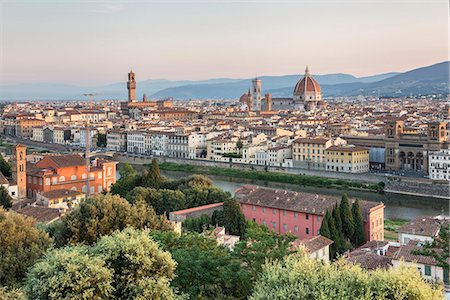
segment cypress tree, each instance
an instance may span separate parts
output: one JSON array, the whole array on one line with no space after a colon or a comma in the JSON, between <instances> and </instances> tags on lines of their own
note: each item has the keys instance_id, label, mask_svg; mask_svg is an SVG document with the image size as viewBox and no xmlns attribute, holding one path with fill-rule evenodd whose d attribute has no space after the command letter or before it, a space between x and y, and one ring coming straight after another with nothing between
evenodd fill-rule
<instances>
[{"instance_id":1,"label":"cypress tree","mask_svg":"<svg viewBox=\"0 0 450 300\"><path fill-rule=\"evenodd\" d=\"M148 172L143 174L143 186L158 189L160 188L162 181L162 175L161 177L158 161L155 159L153 159L150 168Z\"/></svg>"},{"instance_id":2,"label":"cypress tree","mask_svg":"<svg viewBox=\"0 0 450 300\"><path fill-rule=\"evenodd\" d=\"M329 214L328 217L328 224L331 236L331 238L334 242L332 245L332 252L331 256L332 258L336 258L339 253L341 253L342 245L342 241L339 233L337 229L333 218L331 214Z\"/></svg>"},{"instance_id":3,"label":"cypress tree","mask_svg":"<svg viewBox=\"0 0 450 300\"><path fill-rule=\"evenodd\" d=\"M362 214L360 209L359 202L357 199L352 205L352 214L354 222L354 228L355 228L353 237L352 242L355 247L362 246L365 242L364 228Z\"/></svg>"},{"instance_id":4,"label":"cypress tree","mask_svg":"<svg viewBox=\"0 0 450 300\"><path fill-rule=\"evenodd\" d=\"M342 221L341 219L340 212L337 202L332 212L336 227L336 228L342 235Z\"/></svg>"},{"instance_id":5,"label":"cypress tree","mask_svg":"<svg viewBox=\"0 0 450 300\"><path fill-rule=\"evenodd\" d=\"M5 160L1 154L0 155L0 172L6 177L11 177L12 175L12 169L10 164Z\"/></svg>"},{"instance_id":6,"label":"cypress tree","mask_svg":"<svg viewBox=\"0 0 450 300\"><path fill-rule=\"evenodd\" d=\"M328 210L325 214L325 215L322 220L321 226L319 231L320 235L331 239L332 238L331 235L328 222L329 216Z\"/></svg>"},{"instance_id":7,"label":"cypress tree","mask_svg":"<svg viewBox=\"0 0 450 300\"><path fill-rule=\"evenodd\" d=\"M354 232L354 223L353 218L350 207L348 198L346 194L344 194L340 203L339 207L342 224L342 228L343 236L345 240L351 240L353 236Z\"/></svg>"}]
</instances>

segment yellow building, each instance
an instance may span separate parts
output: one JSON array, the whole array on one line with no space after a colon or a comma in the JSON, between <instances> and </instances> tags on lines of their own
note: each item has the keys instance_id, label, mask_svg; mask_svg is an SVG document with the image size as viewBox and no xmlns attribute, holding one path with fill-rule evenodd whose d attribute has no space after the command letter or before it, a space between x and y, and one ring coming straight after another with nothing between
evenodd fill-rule
<instances>
[{"instance_id":1,"label":"yellow building","mask_svg":"<svg viewBox=\"0 0 450 300\"><path fill-rule=\"evenodd\" d=\"M294 167L306 168L311 169L325 169L326 165L326 149L334 145L339 145L346 144L346 141L340 138L334 140L330 138L300 138L293 141L292 146L292 153L293 163Z\"/></svg>"},{"instance_id":2,"label":"yellow building","mask_svg":"<svg viewBox=\"0 0 450 300\"><path fill-rule=\"evenodd\" d=\"M354 173L362 173L369 172L369 150L363 147L351 145L340 145L338 146L332 146L327 149L325 154L326 160L326 170L339 172Z\"/></svg>"}]
</instances>

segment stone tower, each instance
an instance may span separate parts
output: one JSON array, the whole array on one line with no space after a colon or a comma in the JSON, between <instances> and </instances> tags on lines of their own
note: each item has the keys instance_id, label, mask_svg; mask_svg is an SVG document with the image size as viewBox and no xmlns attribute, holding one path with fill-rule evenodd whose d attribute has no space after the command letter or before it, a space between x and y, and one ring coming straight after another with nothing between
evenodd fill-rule
<instances>
[{"instance_id":1,"label":"stone tower","mask_svg":"<svg viewBox=\"0 0 450 300\"><path fill-rule=\"evenodd\" d=\"M130 72L128 74L128 80L127 84L128 92L128 101L131 102L135 102L136 100L136 93L135 91L136 87L135 74L131 69Z\"/></svg>"},{"instance_id":2,"label":"stone tower","mask_svg":"<svg viewBox=\"0 0 450 300\"><path fill-rule=\"evenodd\" d=\"M252 111L261 111L261 80L256 77L256 78L252 80L252 88L251 92L252 98Z\"/></svg>"},{"instance_id":3,"label":"stone tower","mask_svg":"<svg viewBox=\"0 0 450 300\"><path fill-rule=\"evenodd\" d=\"M13 172L13 179L16 181L18 189L18 199L26 198L26 146L18 144L14 149Z\"/></svg>"}]
</instances>

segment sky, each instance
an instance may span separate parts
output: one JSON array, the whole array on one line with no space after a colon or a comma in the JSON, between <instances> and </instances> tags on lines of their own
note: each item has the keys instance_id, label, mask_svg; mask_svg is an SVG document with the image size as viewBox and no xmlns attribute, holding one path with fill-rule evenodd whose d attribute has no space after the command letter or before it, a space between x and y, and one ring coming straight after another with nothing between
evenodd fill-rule
<instances>
[{"instance_id":1,"label":"sky","mask_svg":"<svg viewBox=\"0 0 450 300\"><path fill-rule=\"evenodd\" d=\"M192 80L215 78L248 78L256 75L273 75L302 74L307 64L312 74L345 73L362 76L394 71L400 72L444 61L449 59L449 5L447 0L344 0L241 1L237 0L157 1L132 0L128 1L0 0L0 85L27 83L59 83L81 85L99 85L124 81L131 66L135 72L137 81L149 79Z\"/></svg>"}]
</instances>

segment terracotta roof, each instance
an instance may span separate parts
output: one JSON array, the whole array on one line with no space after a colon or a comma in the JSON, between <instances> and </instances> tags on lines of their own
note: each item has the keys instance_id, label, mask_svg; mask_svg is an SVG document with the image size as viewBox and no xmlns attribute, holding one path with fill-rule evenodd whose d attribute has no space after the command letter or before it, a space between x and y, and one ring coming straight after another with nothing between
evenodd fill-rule
<instances>
[{"instance_id":1,"label":"terracotta roof","mask_svg":"<svg viewBox=\"0 0 450 300\"><path fill-rule=\"evenodd\" d=\"M45 192L41 195L44 196L46 198L51 199L55 199L65 197L71 197L80 195L84 194L83 192L70 190L62 189L61 190L57 190Z\"/></svg>"},{"instance_id":2,"label":"terracotta roof","mask_svg":"<svg viewBox=\"0 0 450 300\"><path fill-rule=\"evenodd\" d=\"M237 202L244 204L251 204L273 208L314 214L319 215L324 215L327 210L333 208L335 204L340 202L341 198L336 196L312 194L313 193L297 192L284 190L280 190L254 186L242 186L235 191L235 198ZM359 203L361 209L364 221L366 221L369 212L373 209L384 208L384 203L360 200ZM349 199L351 205L356 199Z\"/></svg>"},{"instance_id":3,"label":"terracotta roof","mask_svg":"<svg viewBox=\"0 0 450 300\"><path fill-rule=\"evenodd\" d=\"M309 75L306 75L303 79L298 82L297 83L294 89L294 95L297 95L302 94L305 92L311 92L320 93L321 89L319 83L313 78Z\"/></svg>"},{"instance_id":4,"label":"terracotta roof","mask_svg":"<svg viewBox=\"0 0 450 300\"><path fill-rule=\"evenodd\" d=\"M392 266L392 260L390 257L379 255L371 251L365 250L356 250L347 254L346 260L354 264L358 264L363 268L370 270L381 268L386 269Z\"/></svg>"},{"instance_id":5,"label":"terracotta roof","mask_svg":"<svg viewBox=\"0 0 450 300\"><path fill-rule=\"evenodd\" d=\"M441 222L432 217L419 217L400 227L397 231L403 233L414 234L433 237L437 235L441 226Z\"/></svg>"},{"instance_id":6,"label":"terracotta roof","mask_svg":"<svg viewBox=\"0 0 450 300\"><path fill-rule=\"evenodd\" d=\"M172 214L179 215L188 214L190 213L204 210L217 207L222 206L224 202L219 202L221 203L216 203L200 206L177 211L172 212Z\"/></svg>"},{"instance_id":7,"label":"terracotta roof","mask_svg":"<svg viewBox=\"0 0 450 300\"><path fill-rule=\"evenodd\" d=\"M295 140L292 142L297 143L301 143L318 144L324 144L330 140L331 139L323 138L299 138Z\"/></svg>"},{"instance_id":8,"label":"terracotta roof","mask_svg":"<svg viewBox=\"0 0 450 300\"><path fill-rule=\"evenodd\" d=\"M37 206L32 206L30 205L25 207L18 210L17 213L18 213L34 218L37 222L42 223L49 223L59 218L60 214L59 209L45 207Z\"/></svg>"},{"instance_id":9,"label":"terracotta roof","mask_svg":"<svg viewBox=\"0 0 450 300\"><path fill-rule=\"evenodd\" d=\"M392 259L399 260L403 259L407 262L415 262L423 264L432 265L436 265L436 261L434 257L430 256L418 255L412 253L415 252L413 251L422 249L422 247L420 246L422 242L417 240L409 240L408 244L400 246L399 250L394 254Z\"/></svg>"},{"instance_id":10,"label":"terracotta roof","mask_svg":"<svg viewBox=\"0 0 450 300\"><path fill-rule=\"evenodd\" d=\"M53 167L54 168L61 168L75 166L84 166L85 164L85 159L81 156L77 154L66 154L68 155L63 155L47 156L41 160L36 163L36 167L41 168Z\"/></svg>"},{"instance_id":11,"label":"terracotta roof","mask_svg":"<svg viewBox=\"0 0 450 300\"><path fill-rule=\"evenodd\" d=\"M301 240L297 240L292 243L295 245L304 245L309 253L313 253L327 246L332 245L333 241L323 236L319 235L313 237Z\"/></svg>"}]
</instances>

